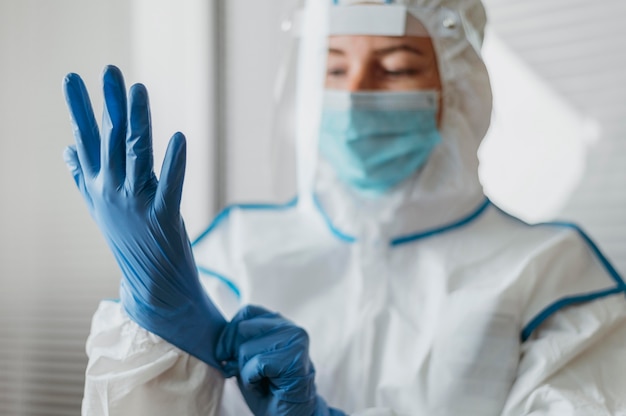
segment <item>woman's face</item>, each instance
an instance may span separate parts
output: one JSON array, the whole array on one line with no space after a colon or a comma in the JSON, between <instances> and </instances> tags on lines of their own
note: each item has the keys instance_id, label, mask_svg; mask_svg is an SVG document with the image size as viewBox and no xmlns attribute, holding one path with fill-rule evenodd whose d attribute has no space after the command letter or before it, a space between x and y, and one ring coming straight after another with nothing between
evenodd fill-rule
<instances>
[{"instance_id":1,"label":"woman's face","mask_svg":"<svg viewBox=\"0 0 626 416\"><path fill-rule=\"evenodd\" d=\"M442 90L435 51L431 39L426 37L350 36L330 36L329 43L327 69L325 85L327 89L353 91L374 91L387 90L392 91L415 90Z\"/></svg>"}]
</instances>

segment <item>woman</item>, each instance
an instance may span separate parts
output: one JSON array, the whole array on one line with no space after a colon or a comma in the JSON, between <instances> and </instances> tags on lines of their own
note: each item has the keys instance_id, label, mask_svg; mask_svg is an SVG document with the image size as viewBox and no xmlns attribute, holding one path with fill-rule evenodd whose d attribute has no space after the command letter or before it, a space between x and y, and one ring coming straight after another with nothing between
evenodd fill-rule
<instances>
[{"instance_id":1,"label":"woman","mask_svg":"<svg viewBox=\"0 0 626 416\"><path fill-rule=\"evenodd\" d=\"M66 151L66 162L123 271L120 303L103 302L95 316L87 348L90 357L83 407L84 414L303 415L428 415L617 414L625 409L626 376L620 367L626 342L626 284L583 232L570 224L530 226L505 214L484 197L477 173L477 150L490 122L491 98L488 76L479 54L486 18L479 0L309 2L302 27L298 129L299 199L283 206L233 206L223 212L191 248L179 212L184 166L185 138L177 133L170 143L159 182L152 172L149 106L144 86L132 86L128 102L120 71L110 66L104 73L105 121L99 134L82 81L73 73L66 78L66 97L73 117L77 146ZM320 40L327 40L324 92L314 76Z\"/></svg>"}]
</instances>

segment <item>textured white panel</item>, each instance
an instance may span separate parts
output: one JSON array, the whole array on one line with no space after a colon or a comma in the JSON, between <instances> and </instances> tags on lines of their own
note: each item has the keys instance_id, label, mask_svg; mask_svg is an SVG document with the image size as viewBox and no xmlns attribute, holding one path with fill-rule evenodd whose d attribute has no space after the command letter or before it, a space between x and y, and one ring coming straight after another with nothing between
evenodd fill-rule
<instances>
[{"instance_id":1,"label":"textured white panel","mask_svg":"<svg viewBox=\"0 0 626 416\"><path fill-rule=\"evenodd\" d=\"M626 65L626 2L619 0L525 0L486 0L492 27L505 43L582 115L599 121L602 134L598 142L589 150L585 175L560 216L580 223L586 228L624 274L626 269L626 73L623 69Z\"/></svg>"},{"instance_id":2,"label":"textured white panel","mask_svg":"<svg viewBox=\"0 0 626 416\"><path fill-rule=\"evenodd\" d=\"M493 31L489 31L483 49L483 56L491 75L491 81L494 97L494 114L491 127L480 148L479 155L481 163L479 172L486 195L500 207L528 222L539 222L550 220L561 211L579 184L585 170L588 146L597 140L600 133L598 123L584 116L533 71L501 41Z\"/></svg>"}]
</instances>

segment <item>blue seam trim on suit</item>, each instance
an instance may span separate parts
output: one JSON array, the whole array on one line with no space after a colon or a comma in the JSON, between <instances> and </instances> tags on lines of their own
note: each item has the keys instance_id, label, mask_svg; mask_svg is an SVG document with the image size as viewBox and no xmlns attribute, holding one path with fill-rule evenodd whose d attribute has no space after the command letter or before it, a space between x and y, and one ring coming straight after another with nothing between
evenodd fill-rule
<instances>
[{"instance_id":1,"label":"blue seam trim on suit","mask_svg":"<svg viewBox=\"0 0 626 416\"><path fill-rule=\"evenodd\" d=\"M571 228L578 232L579 234L591 249L598 258L607 271L615 281L620 288L626 290L626 284L623 279L619 273L613 266L592 239L577 225L573 223L565 222L551 222L542 224L546 225L560 226L562 227Z\"/></svg>"},{"instance_id":2,"label":"blue seam trim on suit","mask_svg":"<svg viewBox=\"0 0 626 416\"><path fill-rule=\"evenodd\" d=\"M545 308L523 328L520 336L524 343L540 325L552 315L561 309L571 305L589 302L620 293L626 293L626 284L621 276L601 251L595 242L584 232L580 226L570 222L547 222L535 224L530 224L510 214L496 206L499 211L505 215L521 223L531 227L548 226L555 226L573 229L578 233L596 256L607 272L616 283L616 287L583 295L570 296L560 299L549 305Z\"/></svg>"},{"instance_id":3,"label":"blue seam trim on suit","mask_svg":"<svg viewBox=\"0 0 626 416\"><path fill-rule=\"evenodd\" d=\"M197 244L213 231L222 221L228 217L233 209L252 210L281 210L293 208L298 204L298 197L296 197L284 204L235 204L225 207L214 219L204 232L202 232L191 244L193 247Z\"/></svg>"},{"instance_id":4,"label":"blue seam trim on suit","mask_svg":"<svg viewBox=\"0 0 626 416\"><path fill-rule=\"evenodd\" d=\"M199 272L212 277L216 278L223 283L236 295L239 300L241 299L241 293L239 289L236 284L224 276L209 269L199 266L197 268Z\"/></svg>"},{"instance_id":5,"label":"blue seam trim on suit","mask_svg":"<svg viewBox=\"0 0 626 416\"><path fill-rule=\"evenodd\" d=\"M348 243L352 243L356 242L356 238L342 232L335 227L327 213L323 209L317 195L313 194L313 200L316 208L324 220L327 226L334 236L343 241Z\"/></svg>"},{"instance_id":6,"label":"blue seam trim on suit","mask_svg":"<svg viewBox=\"0 0 626 416\"><path fill-rule=\"evenodd\" d=\"M233 209L254 210L283 210L292 208L296 206L298 201L298 197L292 198L292 200L285 204L235 204L225 207L214 219L204 232L203 232L191 243L192 247L198 244L205 238L224 220L228 217ZM241 297L241 292L234 282L222 275L207 268L201 266L197 266L198 271L206 275L216 278L225 284L237 297L239 300Z\"/></svg>"},{"instance_id":7,"label":"blue seam trim on suit","mask_svg":"<svg viewBox=\"0 0 626 416\"><path fill-rule=\"evenodd\" d=\"M468 216L448 225L412 235L402 237L398 237L390 241L390 246L394 247L421 239L433 236L438 234L447 232L466 225L478 218L491 204L490 199L486 198L477 209ZM338 238L343 241L350 243L353 243L357 241L356 237L344 233L334 226L331 219L322 207L317 195L313 195L313 199L316 207L320 214L323 218L331 232Z\"/></svg>"},{"instance_id":8,"label":"blue seam trim on suit","mask_svg":"<svg viewBox=\"0 0 626 416\"><path fill-rule=\"evenodd\" d=\"M479 217L491 204L490 199L486 198L475 211L466 217L451 224L423 232L417 234L394 238L390 243L391 246L397 246L413 242L425 238L450 231L464 226L470 223Z\"/></svg>"},{"instance_id":9,"label":"blue seam trim on suit","mask_svg":"<svg viewBox=\"0 0 626 416\"><path fill-rule=\"evenodd\" d=\"M540 312L530 323L525 326L521 333L521 341L525 342L542 323L552 315L561 309L568 306L590 302L595 300L624 292L624 287L618 287L582 295L564 297L553 303Z\"/></svg>"}]
</instances>

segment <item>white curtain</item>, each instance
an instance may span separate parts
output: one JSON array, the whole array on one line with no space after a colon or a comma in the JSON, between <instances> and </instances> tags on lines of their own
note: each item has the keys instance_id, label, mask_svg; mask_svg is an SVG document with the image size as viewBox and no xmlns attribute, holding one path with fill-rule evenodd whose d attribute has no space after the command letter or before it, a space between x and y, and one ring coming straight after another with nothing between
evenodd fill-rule
<instances>
[{"instance_id":1,"label":"white curtain","mask_svg":"<svg viewBox=\"0 0 626 416\"><path fill-rule=\"evenodd\" d=\"M61 88L63 76L70 71L80 73L89 88L98 119L102 109L100 75L105 64L116 64L125 73L128 86L141 80L149 87L152 100L157 170L169 137L177 130L187 133L189 154L185 199L183 210L190 233L197 234L213 214L215 175L210 162L214 157L213 106L214 5L213 1L121 0L93 1L71 0L3 0L0 4L0 283L0 414L10 416L79 415L86 359L84 345L89 329L91 316L101 298L117 297L118 268L85 207L62 160L62 151L73 139Z\"/></svg>"}]
</instances>

